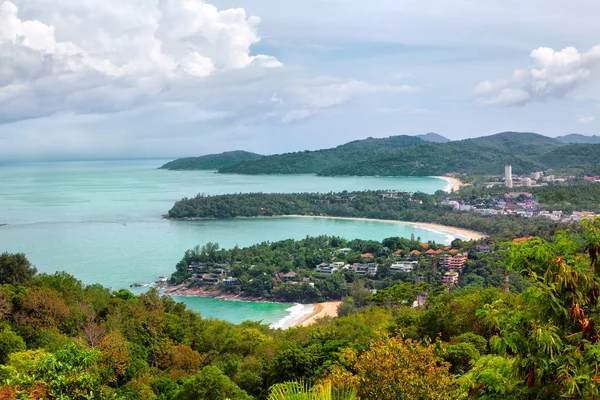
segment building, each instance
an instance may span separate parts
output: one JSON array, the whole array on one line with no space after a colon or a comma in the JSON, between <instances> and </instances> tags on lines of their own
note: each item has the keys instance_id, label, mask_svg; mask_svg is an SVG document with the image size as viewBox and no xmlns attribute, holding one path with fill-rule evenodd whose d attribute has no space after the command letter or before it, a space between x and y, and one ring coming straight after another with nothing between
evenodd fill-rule
<instances>
[{"instance_id":1,"label":"building","mask_svg":"<svg viewBox=\"0 0 600 400\"><path fill-rule=\"evenodd\" d=\"M444 267L446 269L452 271L457 271L462 270L467 259L467 255L459 254L453 257L447 254L440 258L440 262Z\"/></svg>"},{"instance_id":2,"label":"building","mask_svg":"<svg viewBox=\"0 0 600 400\"><path fill-rule=\"evenodd\" d=\"M294 271L292 271L288 272L288 273L281 275L281 279L285 282L294 281L297 275Z\"/></svg>"},{"instance_id":3,"label":"building","mask_svg":"<svg viewBox=\"0 0 600 400\"><path fill-rule=\"evenodd\" d=\"M454 286L459 283L458 282L459 278L459 274L455 272L448 272L444 274L444 275L441 282L442 285L450 287L450 286Z\"/></svg>"},{"instance_id":4,"label":"building","mask_svg":"<svg viewBox=\"0 0 600 400\"><path fill-rule=\"evenodd\" d=\"M505 184L507 188L511 188L513 187L512 170L512 166L510 165L506 165L505 168Z\"/></svg>"},{"instance_id":5,"label":"building","mask_svg":"<svg viewBox=\"0 0 600 400\"><path fill-rule=\"evenodd\" d=\"M371 263L367 264L360 264L356 263L348 267L348 270L351 271L355 272L359 275L366 275L368 274L374 276L377 274L378 269L378 265L376 264Z\"/></svg>"},{"instance_id":6,"label":"building","mask_svg":"<svg viewBox=\"0 0 600 400\"><path fill-rule=\"evenodd\" d=\"M542 175L542 173L540 172L535 172L531 174L531 179L536 181L541 179Z\"/></svg>"},{"instance_id":7,"label":"building","mask_svg":"<svg viewBox=\"0 0 600 400\"><path fill-rule=\"evenodd\" d=\"M521 182L521 186L532 186L533 182L532 183L532 179L525 177L526 178L522 178Z\"/></svg>"},{"instance_id":8,"label":"building","mask_svg":"<svg viewBox=\"0 0 600 400\"><path fill-rule=\"evenodd\" d=\"M215 285L219 283L219 277L218 275L210 274L206 274L202 275L202 283L205 284L211 285Z\"/></svg>"},{"instance_id":9,"label":"building","mask_svg":"<svg viewBox=\"0 0 600 400\"><path fill-rule=\"evenodd\" d=\"M339 268L333 264L329 265L325 263L321 263L315 270L316 275L325 275L323 276L331 275L335 273L339 270Z\"/></svg>"},{"instance_id":10,"label":"building","mask_svg":"<svg viewBox=\"0 0 600 400\"><path fill-rule=\"evenodd\" d=\"M491 251L491 247L488 245L478 245L476 248L478 253L490 253Z\"/></svg>"},{"instance_id":11,"label":"building","mask_svg":"<svg viewBox=\"0 0 600 400\"><path fill-rule=\"evenodd\" d=\"M406 261L402 262L399 262L395 263L390 266L390 270L394 272L403 272L407 273L412 272L414 268L418 266L418 261Z\"/></svg>"}]
</instances>

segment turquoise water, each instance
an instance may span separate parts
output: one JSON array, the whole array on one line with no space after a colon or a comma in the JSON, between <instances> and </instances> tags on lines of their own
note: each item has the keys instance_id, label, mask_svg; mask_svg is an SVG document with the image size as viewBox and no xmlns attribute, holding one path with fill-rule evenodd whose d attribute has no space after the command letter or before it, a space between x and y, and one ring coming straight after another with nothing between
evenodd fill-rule
<instances>
[{"instance_id":1,"label":"turquoise water","mask_svg":"<svg viewBox=\"0 0 600 400\"><path fill-rule=\"evenodd\" d=\"M99 283L114 289L126 287L133 283L145 283L170 274L186 249L214 240L224 247L244 246L267 240L271 241L325 234L342 236L347 238L380 239L392 236L408 236L412 233L426 240L448 242L455 238L452 234L411 227L406 225L359 221L278 218L219 221L168 221L160 218L176 200L199 193L214 194L246 192L323 192L347 190L390 189L432 193L447 186L447 182L432 178L317 177L305 175L291 176L256 176L224 175L202 171L180 172L157 170L163 160L147 161L46 163L0 165L0 222L9 225L0 227L0 252L24 252L41 272L67 271L86 283ZM287 305L249 304L256 312L245 311L247 319L261 320L261 315L276 312L263 320L270 322L286 314ZM191 308L203 311L202 302L222 318L237 321L229 307L220 312L216 304L232 307L230 303L206 299L186 299Z\"/></svg>"}]
</instances>

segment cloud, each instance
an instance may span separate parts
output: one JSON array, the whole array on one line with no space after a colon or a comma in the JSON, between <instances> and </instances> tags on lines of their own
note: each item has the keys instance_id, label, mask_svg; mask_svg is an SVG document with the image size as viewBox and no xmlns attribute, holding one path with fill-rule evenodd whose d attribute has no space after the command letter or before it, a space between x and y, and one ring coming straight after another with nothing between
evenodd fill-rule
<instances>
[{"instance_id":1,"label":"cloud","mask_svg":"<svg viewBox=\"0 0 600 400\"><path fill-rule=\"evenodd\" d=\"M584 124L590 124L592 123L597 119L593 116L584 116L583 117L579 117L575 120L579 123Z\"/></svg>"},{"instance_id":2,"label":"cloud","mask_svg":"<svg viewBox=\"0 0 600 400\"><path fill-rule=\"evenodd\" d=\"M320 111L330 109L348 103L354 99L366 96L387 93L396 94L413 93L419 90L416 86L404 85L371 84L367 82L355 80L341 80L337 78L325 77L321 77L303 83L299 83L291 89L291 95L295 100L296 106L285 113L281 119L281 123L294 122L311 117Z\"/></svg>"},{"instance_id":3,"label":"cloud","mask_svg":"<svg viewBox=\"0 0 600 400\"><path fill-rule=\"evenodd\" d=\"M206 78L237 70L274 68L282 65L276 58L266 55L251 55L251 46L261 41L256 31L261 19L252 16L248 17L242 8L219 10L214 6L201 0L162 0L147 2L91 0L86 2L36 3L13 2L0 0L0 122L38 117L59 112L87 113L100 111L109 112L145 105L163 98L171 100L186 100L184 96L177 95L194 89L201 92L207 85ZM20 10L21 3L28 5Z\"/></svg>"},{"instance_id":4,"label":"cloud","mask_svg":"<svg viewBox=\"0 0 600 400\"><path fill-rule=\"evenodd\" d=\"M474 91L478 104L486 106L517 106L535 102L541 102L557 98L562 98L594 80L600 75L600 44L585 52L579 52L575 47L568 47L560 51L542 47L532 51L530 55L532 63L528 68L515 70L512 77L495 81L487 80L478 84Z\"/></svg>"}]
</instances>

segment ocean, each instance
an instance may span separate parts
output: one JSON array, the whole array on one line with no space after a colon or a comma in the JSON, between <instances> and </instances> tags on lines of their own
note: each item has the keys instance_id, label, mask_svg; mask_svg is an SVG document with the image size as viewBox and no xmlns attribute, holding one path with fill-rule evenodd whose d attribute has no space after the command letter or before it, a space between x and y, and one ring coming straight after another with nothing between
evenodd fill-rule
<instances>
[{"instance_id":1,"label":"ocean","mask_svg":"<svg viewBox=\"0 0 600 400\"><path fill-rule=\"evenodd\" d=\"M170 274L187 249L209 242L218 242L222 247L245 246L260 242L327 234L345 237L381 240L387 237L414 235L423 239L446 243L454 239L455 234L405 225L363 221L294 218L247 219L220 221L168 221L161 218L177 200L200 193L215 194L250 192L324 192L348 190L386 189L432 193L448 186L447 182L433 178L395 177L318 177L310 175L277 176L265 175L256 176L224 175L209 171L166 171L157 169L165 160L138 161L66 162L10 164L0 165L0 226L0 248L0 252L24 252L40 272L66 271L86 283L99 283L113 289L126 288L135 283L150 283ZM301 313L300 307L290 304L236 302L198 298L177 298L206 317L214 317L236 322L246 319L281 325L293 314Z\"/></svg>"}]
</instances>

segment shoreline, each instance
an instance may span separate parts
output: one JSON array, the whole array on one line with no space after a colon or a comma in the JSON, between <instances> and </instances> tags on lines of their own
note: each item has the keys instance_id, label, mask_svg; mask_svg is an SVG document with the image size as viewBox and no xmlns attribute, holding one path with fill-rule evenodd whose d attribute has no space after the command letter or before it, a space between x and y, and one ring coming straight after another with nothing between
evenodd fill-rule
<instances>
[{"instance_id":1,"label":"shoreline","mask_svg":"<svg viewBox=\"0 0 600 400\"><path fill-rule=\"evenodd\" d=\"M456 192L458 192L463 185L464 187L464 185L461 181L456 178L445 176L431 176L431 178L434 178L444 180L450 184L443 190L449 193Z\"/></svg>"},{"instance_id":2,"label":"shoreline","mask_svg":"<svg viewBox=\"0 0 600 400\"><path fill-rule=\"evenodd\" d=\"M295 322L292 326L295 327L307 327L317 323L319 319L327 317L334 318L338 317L338 306L343 302L339 301L329 301L331 302L316 303L312 312Z\"/></svg>"},{"instance_id":3,"label":"shoreline","mask_svg":"<svg viewBox=\"0 0 600 400\"><path fill-rule=\"evenodd\" d=\"M290 215L283 215L285 216L261 217L255 217L258 218L309 218L326 219L347 220L356 221L375 222L411 225L416 227L427 228L443 233L451 233L466 237L470 240L480 240L489 236L473 230L425 222L413 222L394 220L387 220L368 218L341 217L325 216Z\"/></svg>"},{"instance_id":4,"label":"shoreline","mask_svg":"<svg viewBox=\"0 0 600 400\"><path fill-rule=\"evenodd\" d=\"M371 218L351 217L319 216L307 215L275 215L271 216L253 216L249 217L243 216L234 217L229 219L261 219L284 218L306 218L325 219L344 220L402 224L433 230L439 233L449 233L458 235L468 239L469 240L478 240L489 237L488 235L474 230L426 222L416 222L396 220L388 220ZM207 221L220 220L222 219L210 218L170 218L166 216L162 216L162 218L172 221Z\"/></svg>"}]
</instances>

